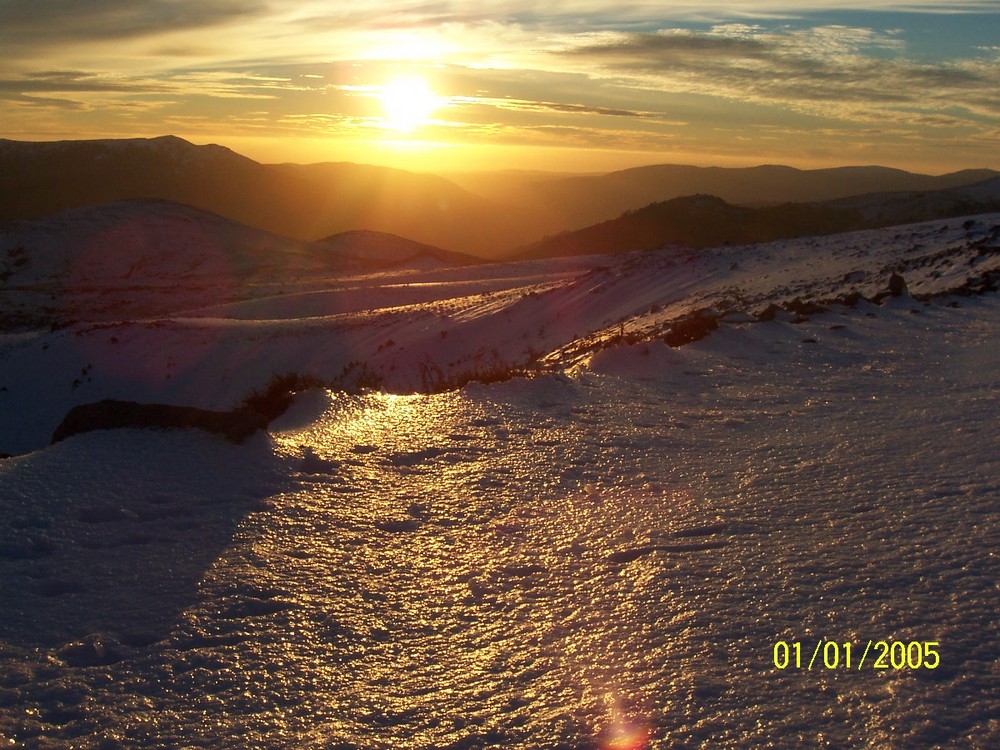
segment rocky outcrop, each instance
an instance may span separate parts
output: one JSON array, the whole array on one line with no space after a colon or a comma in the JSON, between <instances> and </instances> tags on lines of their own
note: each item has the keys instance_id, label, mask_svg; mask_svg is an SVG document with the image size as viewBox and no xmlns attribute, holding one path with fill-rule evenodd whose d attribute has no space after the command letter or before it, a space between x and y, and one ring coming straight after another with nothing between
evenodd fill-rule
<instances>
[{"instance_id":1,"label":"rocky outcrop","mask_svg":"<svg viewBox=\"0 0 1000 750\"><path fill-rule=\"evenodd\" d=\"M687 316L674 321L664 335L663 340L671 347L678 347L702 339L718 328L719 324L719 314L713 310L706 308L697 311Z\"/></svg>"},{"instance_id":2,"label":"rocky outcrop","mask_svg":"<svg viewBox=\"0 0 1000 750\"><path fill-rule=\"evenodd\" d=\"M890 274L887 286L885 289L877 293L872 299L874 303L881 304L883 300L893 297L900 297L908 294L907 286L903 277L894 272Z\"/></svg>"},{"instance_id":3,"label":"rocky outcrop","mask_svg":"<svg viewBox=\"0 0 1000 750\"><path fill-rule=\"evenodd\" d=\"M71 409L54 432L51 442L55 443L71 436L95 430L129 428L194 428L221 435L232 442L241 443L254 432L267 427L268 419L256 411L246 408L241 408L230 411L214 411L191 407L141 403L108 399L94 403L79 405Z\"/></svg>"}]
</instances>

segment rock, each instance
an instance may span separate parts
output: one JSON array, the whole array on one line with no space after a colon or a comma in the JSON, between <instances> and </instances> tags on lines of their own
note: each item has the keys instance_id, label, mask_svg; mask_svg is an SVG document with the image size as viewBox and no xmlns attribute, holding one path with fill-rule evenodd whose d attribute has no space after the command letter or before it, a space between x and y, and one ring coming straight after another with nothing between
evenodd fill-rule
<instances>
[{"instance_id":1,"label":"rock","mask_svg":"<svg viewBox=\"0 0 1000 750\"><path fill-rule=\"evenodd\" d=\"M674 322L664 336L665 343L672 347L677 347L700 340L719 327L718 315L704 308Z\"/></svg>"},{"instance_id":2,"label":"rock","mask_svg":"<svg viewBox=\"0 0 1000 750\"><path fill-rule=\"evenodd\" d=\"M101 666L111 664L120 660L120 656L117 651L113 642L108 642L98 634L92 634L81 641L71 642L58 649L57 656L70 667L78 667Z\"/></svg>"},{"instance_id":3,"label":"rock","mask_svg":"<svg viewBox=\"0 0 1000 750\"><path fill-rule=\"evenodd\" d=\"M873 297L872 301L879 304L885 299L892 297L900 297L908 294L908 289L905 280L898 273L892 272L889 278L887 288L879 292Z\"/></svg>"},{"instance_id":4,"label":"rock","mask_svg":"<svg viewBox=\"0 0 1000 750\"><path fill-rule=\"evenodd\" d=\"M51 440L53 444L71 436L95 430L130 428L194 428L222 435L232 442L241 443L257 430L266 429L268 421L264 416L252 410L244 408L226 412L189 407L159 404L149 404L108 399L94 403L79 405L69 411L55 431Z\"/></svg>"},{"instance_id":5,"label":"rock","mask_svg":"<svg viewBox=\"0 0 1000 750\"><path fill-rule=\"evenodd\" d=\"M902 276L895 273L891 273L888 284L888 290L893 297L900 297L908 291L906 283Z\"/></svg>"},{"instance_id":6,"label":"rock","mask_svg":"<svg viewBox=\"0 0 1000 750\"><path fill-rule=\"evenodd\" d=\"M857 306L864 298L860 292L855 290L835 300L841 305L852 308Z\"/></svg>"},{"instance_id":7,"label":"rock","mask_svg":"<svg viewBox=\"0 0 1000 750\"><path fill-rule=\"evenodd\" d=\"M815 302L804 301L799 298L796 298L784 305L785 310L795 315L806 316L826 312L827 308L823 305Z\"/></svg>"},{"instance_id":8,"label":"rock","mask_svg":"<svg viewBox=\"0 0 1000 750\"><path fill-rule=\"evenodd\" d=\"M757 319L762 322L769 322L774 321L782 310L780 307L773 303L771 303L763 310L756 315Z\"/></svg>"}]
</instances>

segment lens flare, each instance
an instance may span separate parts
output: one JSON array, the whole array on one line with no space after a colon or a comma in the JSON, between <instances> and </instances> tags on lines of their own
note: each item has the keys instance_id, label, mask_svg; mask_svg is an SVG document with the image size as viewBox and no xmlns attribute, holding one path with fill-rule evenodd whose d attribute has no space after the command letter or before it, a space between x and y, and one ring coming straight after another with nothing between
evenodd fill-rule
<instances>
[{"instance_id":1,"label":"lens flare","mask_svg":"<svg viewBox=\"0 0 1000 750\"><path fill-rule=\"evenodd\" d=\"M648 747L649 733L647 728L639 723L623 720L619 720L602 731L601 750L642 750Z\"/></svg>"}]
</instances>

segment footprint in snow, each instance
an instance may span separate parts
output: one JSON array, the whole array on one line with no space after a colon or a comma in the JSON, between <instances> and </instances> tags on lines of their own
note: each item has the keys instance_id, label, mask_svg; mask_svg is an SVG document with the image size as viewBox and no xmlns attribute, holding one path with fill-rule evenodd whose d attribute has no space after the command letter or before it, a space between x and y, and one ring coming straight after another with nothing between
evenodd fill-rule
<instances>
[{"instance_id":1,"label":"footprint in snow","mask_svg":"<svg viewBox=\"0 0 1000 750\"><path fill-rule=\"evenodd\" d=\"M307 447L299 467L300 472L308 474L334 474L340 467L340 462L330 459L326 459L316 454L313 448Z\"/></svg>"},{"instance_id":2,"label":"footprint in snow","mask_svg":"<svg viewBox=\"0 0 1000 750\"><path fill-rule=\"evenodd\" d=\"M700 525L674 531L672 535L678 538L682 538L700 536L706 536L720 533L726 529L726 524L723 522Z\"/></svg>"},{"instance_id":3,"label":"footprint in snow","mask_svg":"<svg viewBox=\"0 0 1000 750\"><path fill-rule=\"evenodd\" d=\"M374 526L380 530L389 533L401 533L417 531L422 523L416 518L408 518L406 519L390 519L375 521Z\"/></svg>"},{"instance_id":4,"label":"footprint in snow","mask_svg":"<svg viewBox=\"0 0 1000 750\"><path fill-rule=\"evenodd\" d=\"M387 463L396 466L413 466L428 460L439 457L447 452L445 449L431 447L420 450L409 452L400 452L390 455L386 460Z\"/></svg>"},{"instance_id":5,"label":"footprint in snow","mask_svg":"<svg viewBox=\"0 0 1000 750\"><path fill-rule=\"evenodd\" d=\"M657 551L676 554L689 553L721 548L729 545L729 540L710 540L704 542L677 544L668 544L652 545L616 551L608 555L607 559L608 563L628 563Z\"/></svg>"}]
</instances>

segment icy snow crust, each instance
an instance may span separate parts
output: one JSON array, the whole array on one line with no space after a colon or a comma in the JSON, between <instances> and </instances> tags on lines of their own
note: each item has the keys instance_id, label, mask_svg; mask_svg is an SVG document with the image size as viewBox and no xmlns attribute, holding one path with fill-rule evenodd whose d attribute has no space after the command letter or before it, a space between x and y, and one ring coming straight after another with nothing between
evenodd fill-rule
<instances>
[{"instance_id":1,"label":"icy snow crust","mask_svg":"<svg viewBox=\"0 0 1000 750\"><path fill-rule=\"evenodd\" d=\"M316 317L273 316L281 295L266 297L267 319L212 314L8 334L0 361L4 450L33 452L0 462L0 745L34 747L269 748L683 747L988 748L1000 745L1000 638L995 625L1000 579L1000 437L997 433L1000 301L995 293L921 301L909 295L759 323L750 315L767 304L881 290L891 269L903 274L913 294L957 289L997 268L995 215L880 232L695 254L676 250L626 257L372 277L339 284L372 288L373 307ZM202 433L122 430L88 433L45 448L45 437L68 405L111 395L222 407L272 372L314 366L323 374L361 357L398 388L418 386L419 362L475 364L478 346L497 350L481 356L516 365L526 346L558 372L431 395L310 391L264 433L238 447ZM939 642L938 669L856 669L867 640ZM854 669L776 669L773 644L801 640L805 662L820 638L855 644ZM657 337L676 317L708 307L724 314L719 329L700 341L670 349ZM415 281L461 292L414 302ZM63 381L91 362L75 388Z\"/></svg>"}]
</instances>

